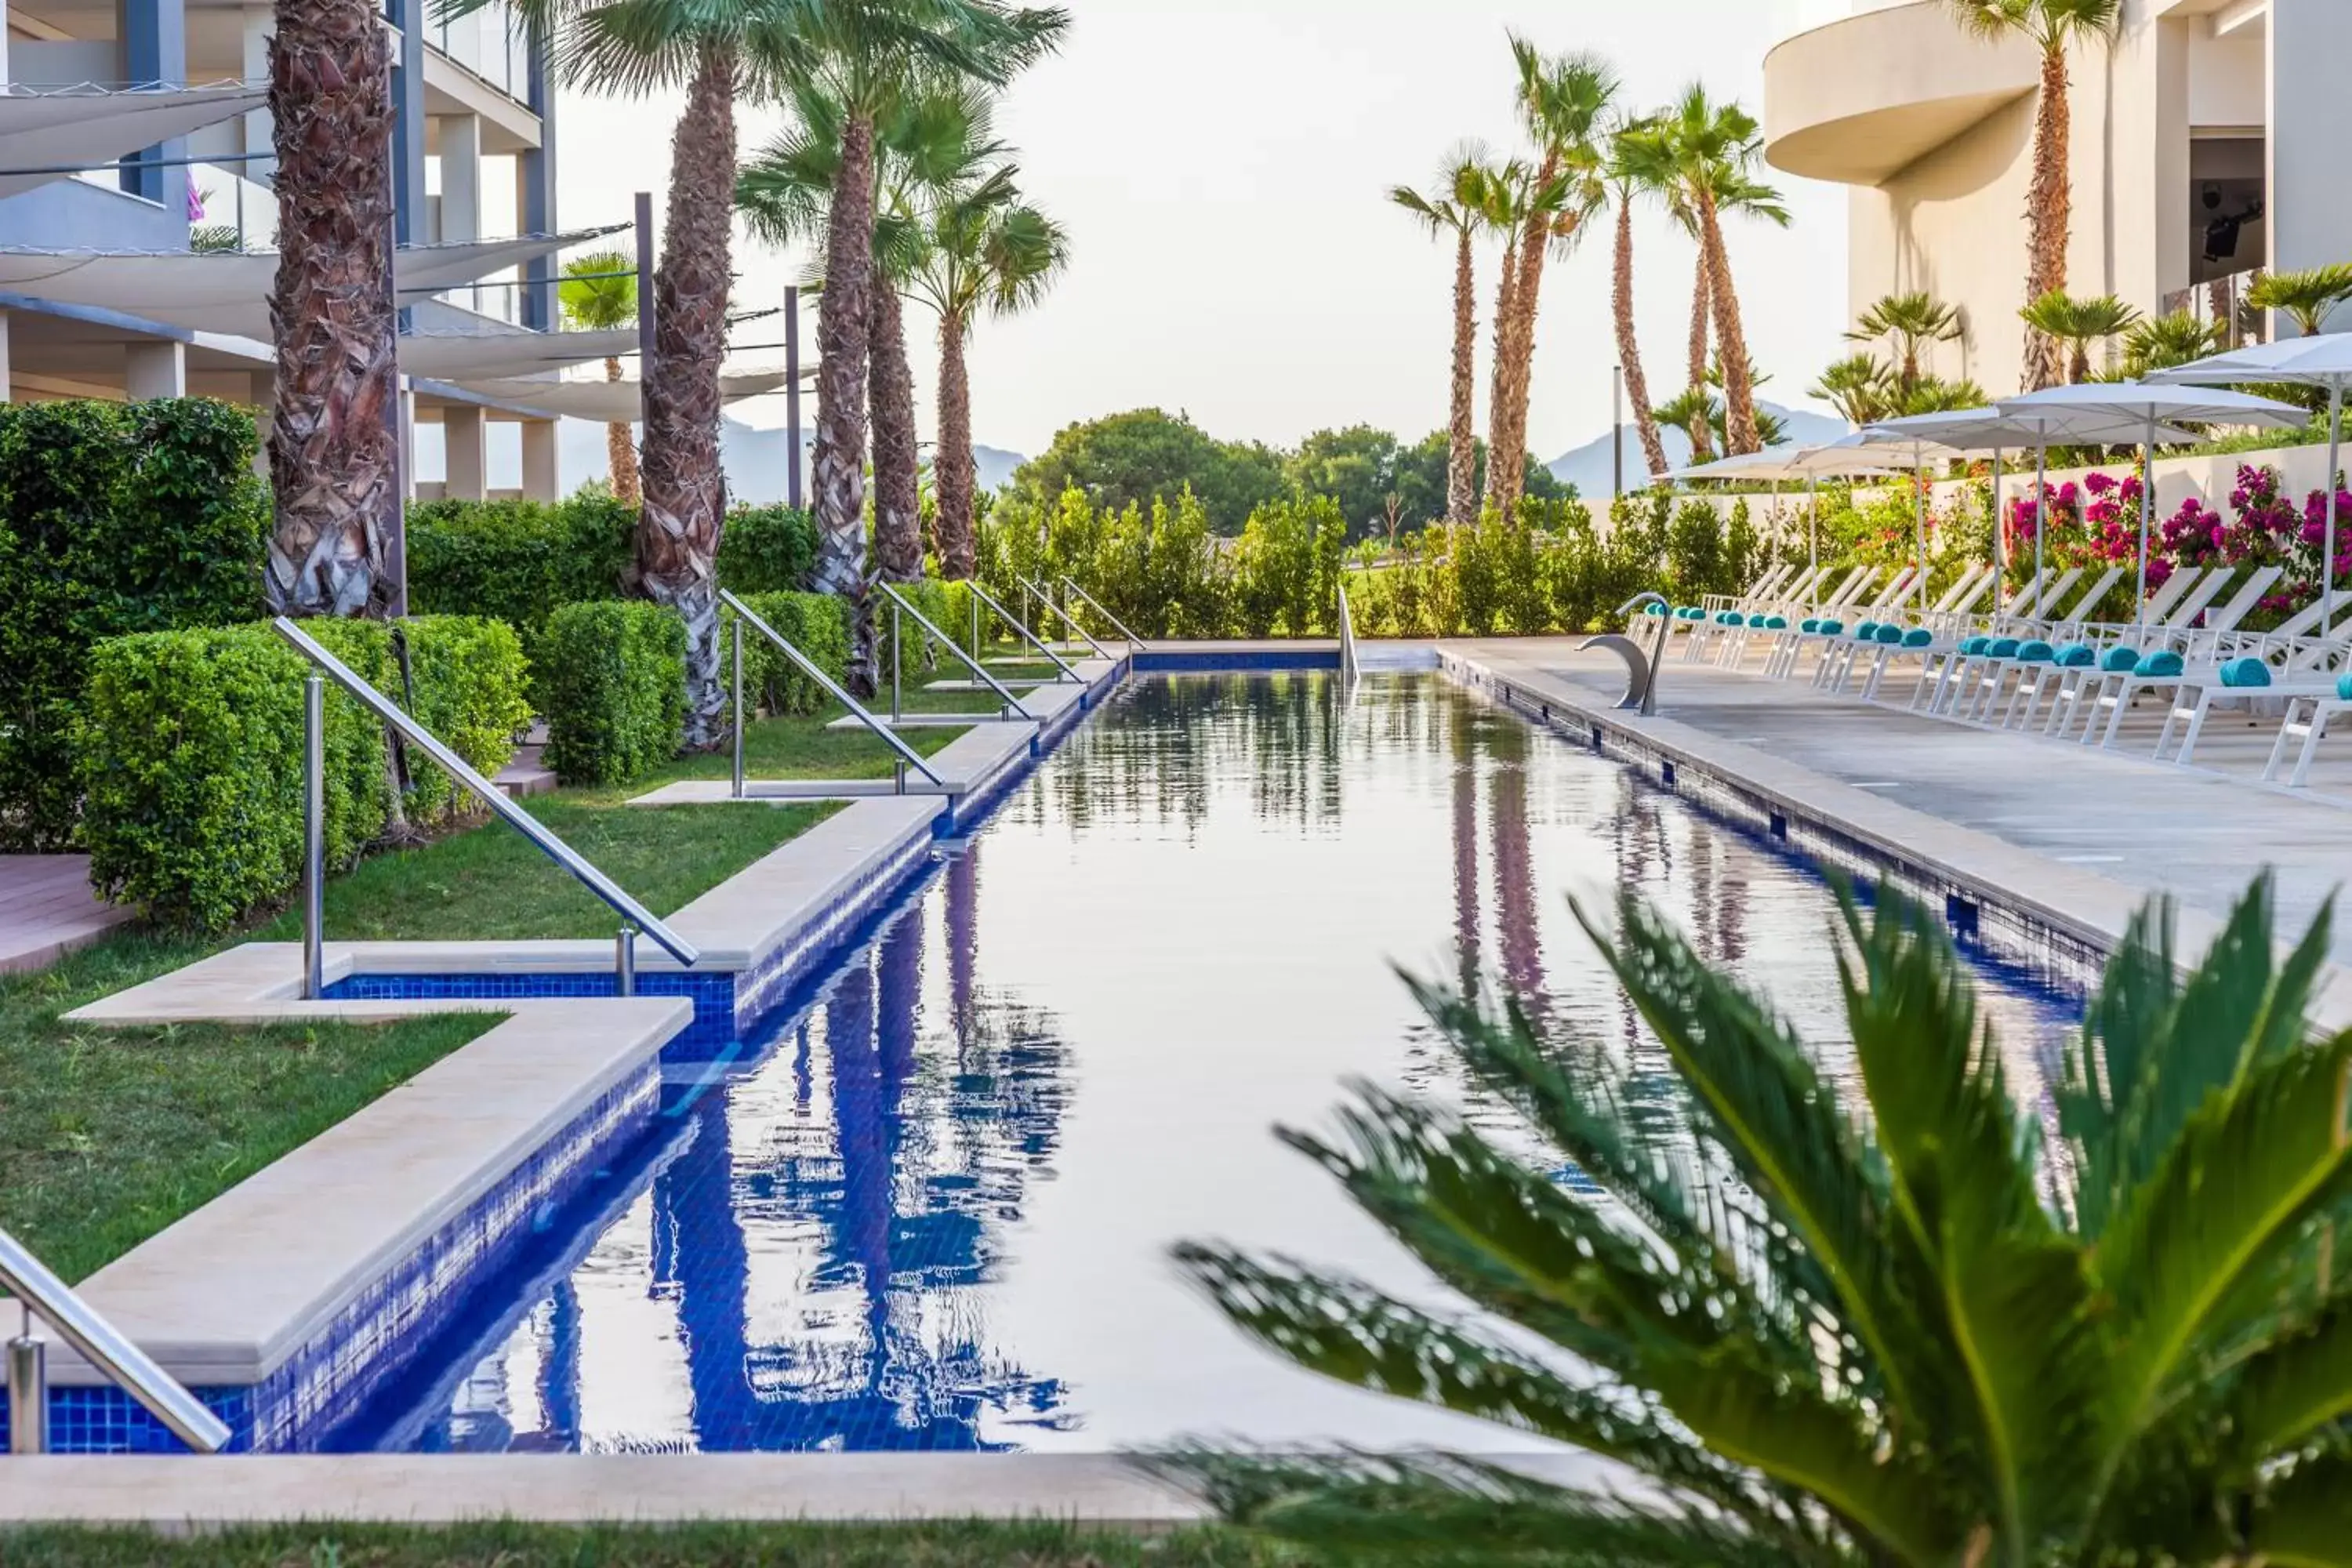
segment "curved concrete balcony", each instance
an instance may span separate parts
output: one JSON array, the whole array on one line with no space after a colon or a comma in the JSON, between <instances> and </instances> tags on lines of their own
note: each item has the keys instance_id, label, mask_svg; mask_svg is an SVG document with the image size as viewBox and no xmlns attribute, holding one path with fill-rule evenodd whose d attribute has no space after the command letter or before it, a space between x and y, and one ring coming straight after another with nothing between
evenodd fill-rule
<instances>
[{"instance_id":1,"label":"curved concrete balcony","mask_svg":"<svg viewBox=\"0 0 2352 1568\"><path fill-rule=\"evenodd\" d=\"M1912 0L1833 22L1786 39L1769 53L1765 64L1765 157L1773 167L1800 176L1853 184L1876 184L2037 87L2039 64L2032 47L2019 40L1984 41L1962 32L1940 0Z\"/></svg>"}]
</instances>

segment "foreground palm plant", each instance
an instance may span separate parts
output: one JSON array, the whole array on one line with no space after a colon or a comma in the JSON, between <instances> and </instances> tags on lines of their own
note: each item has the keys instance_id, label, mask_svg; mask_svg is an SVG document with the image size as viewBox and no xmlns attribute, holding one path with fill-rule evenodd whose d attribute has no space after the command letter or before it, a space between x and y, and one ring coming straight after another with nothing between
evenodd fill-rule
<instances>
[{"instance_id":1,"label":"foreground palm plant","mask_svg":"<svg viewBox=\"0 0 2352 1568\"><path fill-rule=\"evenodd\" d=\"M2246 303L2256 310L2277 310L2289 315L2303 336L2322 335L2327 318L2337 307L2352 298L2352 264L2337 264L2296 271L2265 273L2247 291Z\"/></svg>"},{"instance_id":2,"label":"foreground palm plant","mask_svg":"<svg viewBox=\"0 0 2352 1568\"><path fill-rule=\"evenodd\" d=\"M1896 898L1845 909L1840 968L1863 1104L1850 1106L1770 1006L1709 968L1663 915L1629 897L1614 939L1585 922L1676 1069L1667 1094L1646 1074L1633 1105L1627 1067L1586 1040L1540 1041L1526 1013L1428 989L1421 999L1472 1078L1546 1146L1532 1159L1494 1142L1451 1111L1363 1088L1333 1138L1284 1132L1449 1287L1518 1332L1425 1312L1359 1282L1205 1245L1180 1248L1181 1262L1242 1327L1307 1368L1604 1456L1641 1479L1602 1496L1552 1489L1469 1460L1182 1452L1161 1459L1237 1519L1316 1545L1465 1561L1628 1564L2346 1563L2352 1561L2352 1285L2332 1265L2334 1228L2352 1195L2352 1034L2311 1041L2304 1018L2330 937L2326 912L2284 959L2273 947L2267 881L2242 900L2201 965L2183 979L2166 908L2143 912L2107 970L2054 1093L2057 1152L2013 1097L1965 968L1937 918Z\"/></svg>"}]
</instances>

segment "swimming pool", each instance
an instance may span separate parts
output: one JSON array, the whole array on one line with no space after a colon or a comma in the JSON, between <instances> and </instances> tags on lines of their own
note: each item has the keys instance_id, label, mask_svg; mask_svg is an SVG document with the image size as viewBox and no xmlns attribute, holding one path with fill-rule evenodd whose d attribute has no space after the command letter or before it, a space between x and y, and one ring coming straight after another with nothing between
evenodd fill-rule
<instances>
[{"instance_id":1,"label":"swimming pool","mask_svg":"<svg viewBox=\"0 0 2352 1568\"><path fill-rule=\"evenodd\" d=\"M1679 917L1709 955L1769 992L1842 1073L1829 891L1796 859L1435 677L1276 673L1135 679L884 916L819 988L722 1063L674 1066L655 1128L552 1213L522 1258L478 1289L428 1363L345 1426L334 1447L436 1450L1112 1449L1185 1435L1524 1449L1527 1439L1321 1382L1249 1345L1174 1276L1165 1250L1186 1237L1287 1249L1426 1301L1444 1296L1315 1170L1268 1136L1273 1122L1319 1122L1353 1075L1457 1100L1464 1091L1391 970L1505 975L1562 1026L1598 1035L1630 1054L1637 1072L1666 1070L1570 918L1563 895L1633 883ZM2018 966L1987 963L1983 996L2021 1091L2038 1084L2081 1001Z\"/></svg>"}]
</instances>

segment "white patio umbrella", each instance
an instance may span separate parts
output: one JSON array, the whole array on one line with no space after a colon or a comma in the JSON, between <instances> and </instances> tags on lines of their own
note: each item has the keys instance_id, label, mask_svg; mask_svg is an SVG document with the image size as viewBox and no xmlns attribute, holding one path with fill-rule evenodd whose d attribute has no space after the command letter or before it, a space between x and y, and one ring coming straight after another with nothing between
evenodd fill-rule
<instances>
[{"instance_id":1,"label":"white patio umbrella","mask_svg":"<svg viewBox=\"0 0 2352 1568\"><path fill-rule=\"evenodd\" d=\"M2141 423L2142 489L2137 580L2136 589L2136 620L2145 625L2150 527L2157 502L2153 476L2153 454L2160 422L2249 426L2287 426L2304 422L2308 415L2294 405L2229 391L2173 384L2116 383L2061 386L1996 402L2002 414L2030 416L2043 412L2096 413Z\"/></svg>"},{"instance_id":2,"label":"white patio umbrella","mask_svg":"<svg viewBox=\"0 0 2352 1568\"><path fill-rule=\"evenodd\" d=\"M2146 379L2152 383L2207 385L2242 383L2297 384L2325 387L2329 393L2326 536L2321 636L2327 636L2334 619L2338 509L2336 477L2340 460L2342 417L2346 389L2352 382L2352 335L2329 334L2295 338L2240 349L2154 374Z\"/></svg>"},{"instance_id":3,"label":"white patio umbrella","mask_svg":"<svg viewBox=\"0 0 2352 1568\"><path fill-rule=\"evenodd\" d=\"M1920 435L1962 452L1991 451L1993 458L1993 563L1996 573L1995 611L2003 607L2005 572L2001 508L2002 458L2009 449L2032 447L2036 451L2037 500L2034 574L2038 579L2044 568L2047 453L2051 444L2116 445L2138 442L2145 430L2141 422L2093 413L2046 410L2029 416L2007 416L1995 407L1925 414L1883 422L1874 428ZM2193 440L2193 433L2163 426L2158 437L2167 442Z\"/></svg>"},{"instance_id":4,"label":"white patio umbrella","mask_svg":"<svg viewBox=\"0 0 2352 1568\"><path fill-rule=\"evenodd\" d=\"M1860 448L1852 435L1833 442L1803 447L1776 447L1673 471L1662 477L1669 480L1738 479L1774 482L1804 479L1808 487L1808 568L1818 576L1818 483L1822 478L1878 476L1902 468L1901 459Z\"/></svg>"},{"instance_id":5,"label":"white patio umbrella","mask_svg":"<svg viewBox=\"0 0 2352 1568\"><path fill-rule=\"evenodd\" d=\"M1926 471L1930 462L1947 462L1963 455L1959 450L1920 433L1882 425L1868 426L1845 439L1859 447L1880 450L1902 458L1904 467L1915 471L1918 577L1916 584L1921 613L1928 606L1927 531L1928 487L1926 481Z\"/></svg>"}]
</instances>

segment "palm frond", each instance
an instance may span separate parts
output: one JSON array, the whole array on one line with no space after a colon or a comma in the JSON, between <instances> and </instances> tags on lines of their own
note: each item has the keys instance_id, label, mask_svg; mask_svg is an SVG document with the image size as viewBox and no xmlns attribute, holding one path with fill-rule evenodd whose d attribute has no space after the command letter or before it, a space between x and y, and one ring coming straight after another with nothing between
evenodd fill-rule
<instances>
[{"instance_id":1,"label":"palm frond","mask_svg":"<svg viewBox=\"0 0 2352 1568\"><path fill-rule=\"evenodd\" d=\"M2340 1450L2305 1460L2275 1485L2247 1532L2246 1552L2241 1560L2287 1568L2352 1568L2352 1451Z\"/></svg>"}]
</instances>

